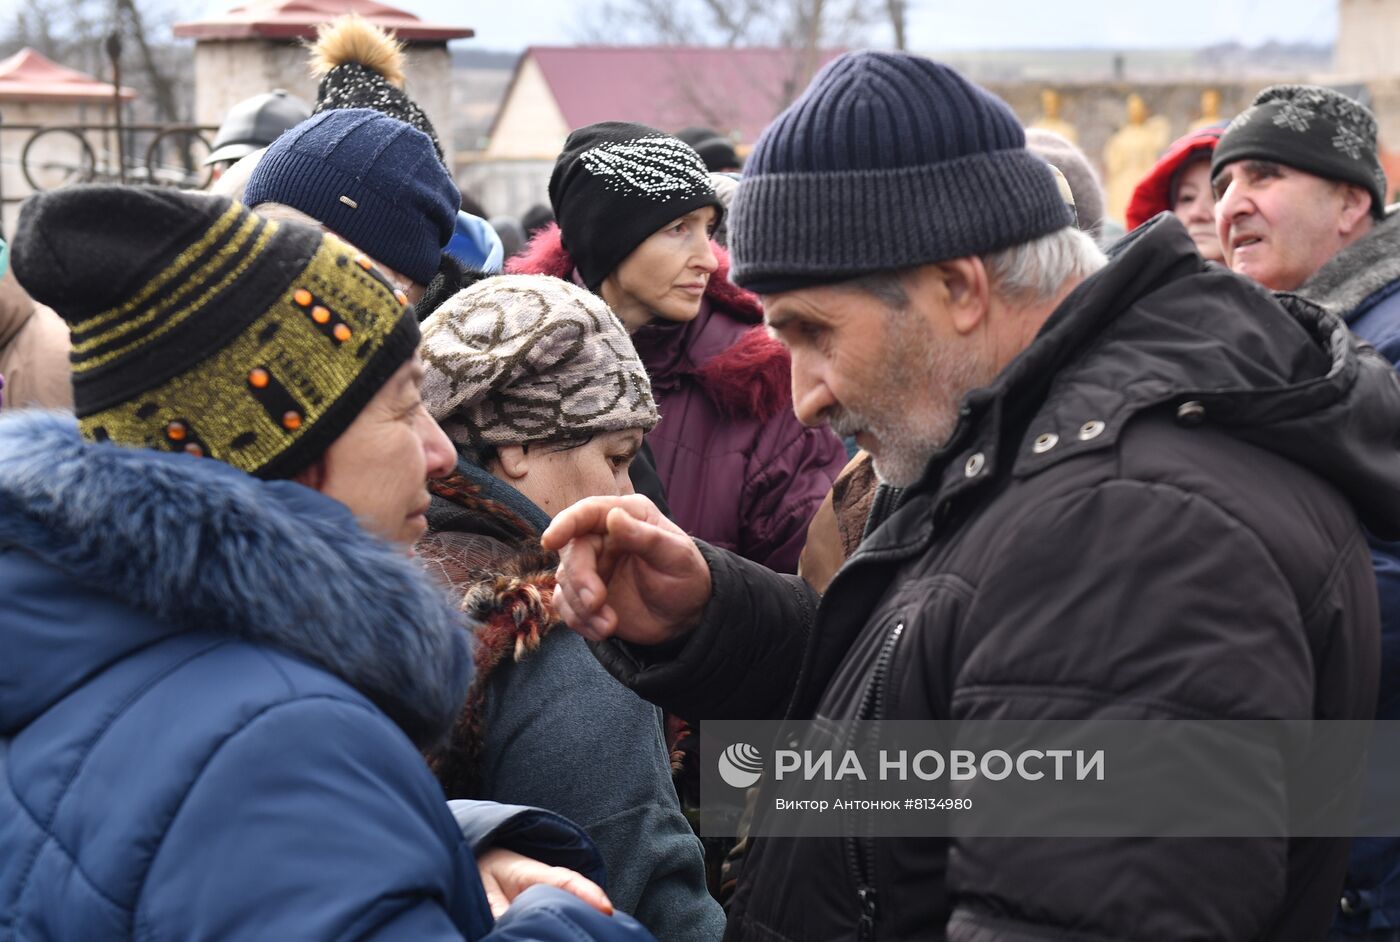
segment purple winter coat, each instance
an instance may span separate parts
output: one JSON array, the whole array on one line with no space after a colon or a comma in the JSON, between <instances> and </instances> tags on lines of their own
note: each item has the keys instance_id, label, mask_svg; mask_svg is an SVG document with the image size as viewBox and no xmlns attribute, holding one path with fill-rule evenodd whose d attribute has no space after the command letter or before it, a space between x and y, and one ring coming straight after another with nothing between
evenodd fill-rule
<instances>
[{"instance_id":1,"label":"purple winter coat","mask_svg":"<svg viewBox=\"0 0 1400 942\"><path fill-rule=\"evenodd\" d=\"M848 459L839 438L827 428L805 428L796 418L791 407L790 361L786 350L761 327L762 311L756 297L729 283L727 253L715 246L720 266L711 277L698 317L687 323L653 322L631 336L650 377L662 421L647 435L675 522L693 536L782 572L795 572L809 522ZM540 232L525 252L508 263L508 271L571 277L574 265L559 241L557 226Z\"/></svg>"}]
</instances>

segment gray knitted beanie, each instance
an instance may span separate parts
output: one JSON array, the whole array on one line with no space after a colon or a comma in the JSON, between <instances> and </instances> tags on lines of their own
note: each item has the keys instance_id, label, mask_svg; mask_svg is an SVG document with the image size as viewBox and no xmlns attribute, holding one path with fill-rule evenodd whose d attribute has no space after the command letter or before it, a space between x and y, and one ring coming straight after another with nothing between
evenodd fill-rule
<instances>
[{"instance_id":1,"label":"gray knitted beanie","mask_svg":"<svg viewBox=\"0 0 1400 942\"><path fill-rule=\"evenodd\" d=\"M842 55L826 66L804 93L763 132L746 164L729 225L733 281L754 292L769 293L844 280L874 271L908 267L1007 248L1074 224L1046 163L1026 150L1022 127L1005 103L945 66L910 54L867 51Z\"/></svg>"},{"instance_id":2,"label":"gray knitted beanie","mask_svg":"<svg viewBox=\"0 0 1400 942\"><path fill-rule=\"evenodd\" d=\"M422 324L423 396L427 410L457 444L473 447L554 441L634 428L649 430L659 421L647 374L623 325L600 298L573 284L545 275L504 275L485 278L448 299Z\"/></svg>"},{"instance_id":3,"label":"gray knitted beanie","mask_svg":"<svg viewBox=\"0 0 1400 942\"><path fill-rule=\"evenodd\" d=\"M1043 159L1064 176L1073 194L1079 228L1096 239L1100 234L1104 215L1105 195L1097 176L1086 156L1077 146L1054 132L1033 128L1026 131L1026 146L1030 151Z\"/></svg>"}]
</instances>

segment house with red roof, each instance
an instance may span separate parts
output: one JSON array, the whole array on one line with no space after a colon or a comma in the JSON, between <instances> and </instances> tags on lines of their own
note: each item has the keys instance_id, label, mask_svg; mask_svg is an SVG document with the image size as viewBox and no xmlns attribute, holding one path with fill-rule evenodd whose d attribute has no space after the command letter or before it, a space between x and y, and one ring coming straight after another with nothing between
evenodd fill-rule
<instances>
[{"instance_id":1,"label":"house with red roof","mask_svg":"<svg viewBox=\"0 0 1400 942\"><path fill-rule=\"evenodd\" d=\"M696 124L713 128L743 147L751 146L763 128L806 87L812 75L840 51L825 50L812 54L796 49L651 46L631 47L582 46L574 47L531 47L523 54L495 120L485 154L486 159L554 159L570 130L603 120L631 120L673 132Z\"/></svg>"},{"instance_id":2,"label":"house with red roof","mask_svg":"<svg viewBox=\"0 0 1400 942\"><path fill-rule=\"evenodd\" d=\"M109 82L52 61L31 48L25 48L0 62L0 195L4 199L3 231L12 232L20 201L34 191L20 168L25 149L38 127L112 124L116 101L131 102L137 95L130 87L116 88ZM29 151L28 158L41 185L55 185L65 180L85 162L84 140L92 154L115 146L100 131L50 133L35 140Z\"/></svg>"},{"instance_id":3,"label":"house with red roof","mask_svg":"<svg viewBox=\"0 0 1400 942\"><path fill-rule=\"evenodd\" d=\"M552 165L571 130L607 119L638 122L672 132L695 125L710 127L731 138L743 155L765 126L805 88L813 74L841 50L826 50L810 53L795 49L658 46L619 47L609 46L545 47L529 47L520 58L492 126L486 149L466 160L459 174L459 183L493 212L519 214L534 203L547 202L547 182Z\"/></svg>"}]
</instances>

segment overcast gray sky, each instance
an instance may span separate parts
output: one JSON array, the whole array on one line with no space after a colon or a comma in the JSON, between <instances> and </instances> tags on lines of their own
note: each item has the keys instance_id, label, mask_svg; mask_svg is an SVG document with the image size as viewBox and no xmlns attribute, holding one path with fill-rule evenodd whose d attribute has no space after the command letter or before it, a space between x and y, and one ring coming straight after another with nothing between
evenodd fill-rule
<instances>
[{"instance_id":1,"label":"overcast gray sky","mask_svg":"<svg viewBox=\"0 0 1400 942\"><path fill-rule=\"evenodd\" d=\"M1332 42L1336 31L1336 0L1123 0L910 0L909 44L914 50L1094 47L1196 47L1234 39L1252 45L1270 40ZM475 27L478 37L469 41L484 49L518 50L530 45L572 44L585 36L588 17L597 10L602 0L383 0L432 21ZM233 6L237 0L152 0L159 5L208 13L219 12ZM20 0L0 0L0 19L8 19L18 7ZM876 43L889 42L885 36L871 36Z\"/></svg>"},{"instance_id":2,"label":"overcast gray sky","mask_svg":"<svg viewBox=\"0 0 1400 942\"><path fill-rule=\"evenodd\" d=\"M1197 47L1234 39L1253 45L1270 40L1332 42L1336 31L1336 0L1108 0L910 0L909 44L914 50L1068 47ZM582 37L589 10L596 10L599 0L384 0L427 19L476 28L475 44L488 49L519 49L531 44L570 44ZM225 9L232 0L213 0L210 9Z\"/></svg>"}]
</instances>

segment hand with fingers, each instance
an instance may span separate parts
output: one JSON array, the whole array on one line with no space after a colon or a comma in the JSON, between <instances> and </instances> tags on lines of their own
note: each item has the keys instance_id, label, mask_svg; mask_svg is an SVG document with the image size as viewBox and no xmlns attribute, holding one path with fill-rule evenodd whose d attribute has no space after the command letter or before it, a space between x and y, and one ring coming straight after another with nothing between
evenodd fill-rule
<instances>
[{"instance_id":1,"label":"hand with fingers","mask_svg":"<svg viewBox=\"0 0 1400 942\"><path fill-rule=\"evenodd\" d=\"M698 625L712 589L709 568L692 539L662 514L648 498L638 495L587 498L561 512L541 537L544 547L560 552L554 603L568 626L592 642L612 637L638 644L658 644L678 637Z\"/></svg>"},{"instance_id":2,"label":"hand with fingers","mask_svg":"<svg viewBox=\"0 0 1400 942\"><path fill-rule=\"evenodd\" d=\"M480 876L493 916L500 919L517 896L536 884L550 886L566 891L606 915L613 915L613 906L605 892L597 884L578 873L565 867L551 866L503 848L494 848L481 855L477 861Z\"/></svg>"}]
</instances>

